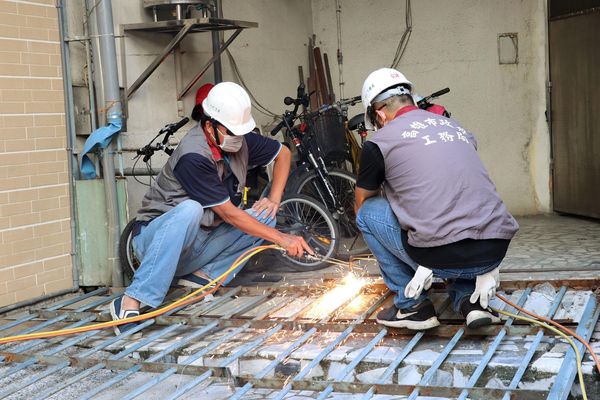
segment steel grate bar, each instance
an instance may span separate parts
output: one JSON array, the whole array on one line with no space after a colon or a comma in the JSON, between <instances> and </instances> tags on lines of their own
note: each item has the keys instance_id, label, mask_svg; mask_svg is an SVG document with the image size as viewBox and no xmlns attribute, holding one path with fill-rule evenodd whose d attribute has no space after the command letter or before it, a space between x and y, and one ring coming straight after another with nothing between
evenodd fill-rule
<instances>
[{"instance_id":1,"label":"steel grate bar","mask_svg":"<svg viewBox=\"0 0 600 400\"><path fill-rule=\"evenodd\" d=\"M245 313L259 305L268 299L271 294L270 290L265 294L257 296L253 298L247 302L239 305L229 312L219 318L226 319L231 318L236 315Z\"/></svg>"},{"instance_id":2,"label":"steel grate bar","mask_svg":"<svg viewBox=\"0 0 600 400\"><path fill-rule=\"evenodd\" d=\"M347 365L338 375L334 377L334 381L343 381L347 375L349 375L351 372L362 360L375 346L387 333L387 329L383 328L378 335L374 337L364 349L356 356L352 362ZM323 400L327 398L333 391L333 385L329 384L321 393L317 400Z\"/></svg>"},{"instance_id":3,"label":"steel grate bar","mask_svg":"<svg viewBox=\"0 0 600 400\"><path fill-rule=\"evenodd\" d=\"M363 320L375 310L389 296L390 292L387 292L383 297L376 302L365 312L360 316ZM287 318L288 321L296 319L302 312L313 305L310 303L295 312L291 316ZM272 309L264 311L260 316L255 317L255 319L261 319L274 312ZM246 352L238 352L230 357L233 360L226 362L228 363L223 365L223 366L228 364L232 361L240 356ZM323 317L320 322L325 322L329 317L335 310L333 310ZM283 328L283 325L280 323L271 329L277 329L277 331ZM350 303L348 301L341 306L342 307ZM198 380L197 384L201 383L205 380ZM195 386L190 386L188 390L191 390ZM353 296L352 299L353 299L357 296ZM280 309L276 306L275 308Z\"/></svg>"},{"instance_id":4,"label":"steel grate bar","mask_svg":"<svg viewBox=\"0 0 600 400\"><path fill-rule=\"evenodd\" d=\"M148 358L145 362L155 362L174 351L188 344L189 342L206 334L213 329L218 326L218 322L216 320L215 322L195 331L158 353ZM139 395L152 386L161 381L157 381L152 385L148 386L148 384L139 387L128 394L124 399L131 399ZM134 366L122 373L122 379L133 373L137 372L141 369L141 365L137 366Z\"/></svg>"},{"instance_id":5,"label":"steel grate bar","mask_svg":"<svg viewBox=\"0 0 600 400\"><path fill-rule=\"evenodd\" d=\"M149 344L155 340L160 338L180 328L183 324L178 324L176 325L168 326L157 332L156 332L149 337L113 356L109 357L109 360L116 360L124 357L132 353L138 349ZM84 399L89 399L118 382L125 376L132 374L127 370L116 375L116 376L84 394L81 398Z\"/></svg>"},{"instance_id":6,"label":"steel grate bar","mask_svg":"<svg viewBox=\"0 0 600 400\"><path fill-rule=\"evenodd\" d=\"M176 399L186 393L190 390L206 380L212 376L213 371L208 371L203 374L180 387L177 391L170 396L164 400L169 400Z\"/></svg>"},{"instance_id":7,"label":"steel grate bar","mask_svg":"<svg viewBox=\"0 0 600 400\"><path fill-rule=\"evenodd\" d=\"M104 293L108 290L105 288L100 288L81 296L73 298L67 299L55 304L51 307L45 309L47 310L54 311L59 309L65 306L71 305L93 296ZM40 315L36 312L35 314L31 314L7 324L0 326L0 331L8 329L18 325L36 318Z\"/></svg>"},{"instance_id":8,"label":"steel grate bar","mask_svg":"<svg viewBox=\"0 0 600 400\"><path fill-rule=\"evenodd\" d=\"M184 394L198 385L202 383L212 375L210 374L204 374L204 375L196 379L189 383L183 388L177 391L178 395L171 398L176 398ZM188 364L192 362L218 347L217 345L210 349L208 345L205 349L187 359L183 364ZM272 308L267 310L262 313L254 317L255 320L259 320L278 310L283 306L277 305ZM154 379L157 383L172 375L176 372L174 368L165 372ZM294 319L307 308L312 305L310 303L298 310L287 319L291 320ZM274 333L282 328L282 324L278 324L272 329L278 329ZM234 358L237 358L245 353L246 351L237 353L240 353ZM228 365L233 359L232 360L222 364L222 366ZM238 334L237 332L230 336L232 337ZM247 324L247 328L251 325ZM240 333L242 330L238 330ZM151 388L153 385L149 385Z\"/></svg>"},{"instance_id":9,"label":"steel grate bar","mask_svg":"<svg viewBox=\"0 0 600 400\"><path fill-rule=\"evenodd\" d=\"M576 360L576 355L572 347L569 348L559 370L554 383L549 393L548 398L560 400L565 399L569 396L572 387L577 373ZM596 309L596 299L592 293L588 300L578 326L576 333L586 340L590 338L600 314L600 308ZM577 342L576 346L581 356L585 355L582 351L583 347L583 343Z\"/></svg>"},{"instance_id":10,"label":"steel grate bar","mask_svg":"<svg viewBox=\"0 0 600 400\"><path fill-rule=\"evenodd\" d=\"M63 314L51 319L24 330L17 334L22 335L27 334L44 328L45 327L64 320L68 318L68 314ZM103 298L96 301L81 307L74 311L78 312L82 312L87 310L92 309L101 304L108 298ZM20 352L38 345L39 344L44 343L48 339L40 339L22 346ZM4 349L10 345L1 345L0 349ZM4 357L0 357L0 362L4 361ZM108 300L112 299L109 295ZM94 320L96 319L94 316Z\"/></svg>"},{"instance_id":11,"label":"steel grate bar","mask_svg":"<svg viewBox=\"0 0 600 400\"><path fill-rule=\"evenodd\" d=\"M66 341L61 345L53 349L44 352L43 355L52 355L57 353L74 344L76 344L94 335L99 331L95 330L78 336ZM33 357L11 368L0 375L0 379L3 379L11 375L36 363L36 359ZM37 343L29 343L33 346L23 346L20 348L13 351L13 353L21 353L47 341L44 340L38 340ZM68 326L67 328L75 328L93 320L95 318L91 317L87 320L81 320Z\"/></svg>"},{"instance_id":12,"label":"steel grate bar","mask_svg":"<svg viewBox=\"0 0 600 400\"><path fill-rule=\"evenodd\" d=\"M242 332L250 326L248 323L246 326L238 327L225 335L218 340L211 343L198 352L188 357L181 365L189 365L211 351L215 349L235 336ZM171 368L152 379L157 383L162 381L177 372L176 368ZM190 386L190 383L188 383L186 392L202 382L213 374L211 371L209 375L204 374L200 377L191 381L196 383ZM199 378L206 376L203 380ZM184 391L180 394L186 393Z\"/></svg>"},{"instance_id":13,"label":"steel grate bar","mask_svg":"<svg viewBox=\"0 0 600 400\"><path fill-rule=\"evenodd\" d=\"M104 363L96 364L96 365L81 372L66 380L60 382L56 385L49 388L37 396L39 399L48 397L62 390L73 383L78 382L95 372L105 367ZM102 342L93 348L83 353L80 357L87 357L96 352L130 336L153 324L154 320L151 319L142 323L135 327L122 333L118 336L112 337Z\"/></svg>"},{"instance_id":14,"label":"steel grate bar","mask_svg":"<svg viewBox=\"0 0 600 400\"><path fill-rule=\"evenodd\" d=\"M446 346L444 350L436 359L431 367L426 371L418 385L419 386L426 386L433 377L435 373L461 338L464 332L464 328L461 328L454 336L451 340ZM414 400L418 397L420 388L418 387L413 390L408 399L409 400Z\"/></svg>"},{"instance_id":15,"label":"steel grate bar","mask_svg":"<svg viewBox=\"0 0 600 400\"><path fill-rule=\"evenodd\" d=\"M193 312L188 316L191 318L196 317L203 314L215 309L220 306L224 303L232 300L234 295L235 295L241 291L241 287L237 287L228 291L222 295L209 302L207 302L198 307L198 309Z\"/></svg>"},{"instance_id":16,"label":"steel grate bar","mask_svg":"<svg viewBox=\"0 0 600 400\"><path fill-rule=\"evenodd\" d=\"M505 329L500 331L488 349L478 366L469 379L465 386L468 388L473 388L488 364L504 337L506 336L507 330ZM521 295L516 304L522 308L531 292L531 288L527 288ZM469 390L465 389L459 395L458 400L466 400ZM507 328L513 323L514 319L513 317L509 317L505 322L504 327ZM510 306L506 304L503 310L507 310ZM519 313L517 309L512 312Z\"/></svg>"},{"instance_id":17,"label":"steel grate bar","mask_svg":"<svg viewBox=\"0 0 600 400\"><path fill-rule=\"evenodd\" d=\"M83 353L80 357L87 357L98 351L107 347L138 332L147 327L155 323L155 319L150 319L114 337L108 339L102 342L93 348ZM36 398L44 398L57 392L62 390L72 383L76 382L105 367L104 363L98 364L79 373L65 381L60 382L59 384L49 388ZM168 311L167 315L175 312L185 307L184 306ZM116 294L109 297L110 298L119 296L121 294Z\"/></svg>"},{"instance_id":18,"label":"steel grate bar","mask_svg":"<svg viewBox=\"0 0 600 400\"><path fill-rule=\"evenodd\" d=\"M292 382L284 385L278 395L273 399L278 400L282 400L292 388L292 383L296 381L302 380L309 372L340 343L350 335L356 326L362 322L380 306L384 303L391 294L392 293L388 291L377 301L364 312L349 326L324 349L292 379Z\"/></svg>"},{"instance_id":19,"label":"steel grate bar","mask_svg":"<svg viewBox=\"0 0 600 400\"><path fill-rule=\"evenodd\" d=\"M4 392L0 393L0 398L3 398L35 383L64 368L68 367L70 364L69 360L65 362L55 365L40 373L34 376L27 381ZM151 336L147 339L141 341L118 354L109 358L110 359L117 359L133 352L156 338ZM174 325L166 328L157 333L165 334L180 326L181 325ZM159 336L161 335L156 334L152 336Z\"/></svg>"},{"instance_id":20,"label":"steel grate bar","mask_svg":"<svg viewBox=\"0 0 600 400\"><path fill-rule=\"evenodd\" d=\"M389 365L381 376L376 383L376 385L380 385L385 383L393 374L402 361L409 355L412 350L418 343L424 335L424 331L420 331L415 334L411 340L403 349L393 361ZM363 400L367 400L372 398L376 391L376 386L372 386L362 397ZM440 315L447 309L450 304L450 299L448 296L441 305L438 312Z\"/></svg>"},{"instance_id":21,"label":"steel grate bar","mask_svg":"<svg viewBox=\"0 0 600 400\"><path fill-rule=\"evenodd\" d=\"M541 341L544 336L544 329L540 328L533 340L528 351L523 359L508 388L511 389L516 389L518 384L523 376ZM566 286L562 286L554 300L554 301L550 309L546 315L547 318L552 318L558 309L567 290ZM511 391L504 394L503 400L510 400Z\"/></svg>"},{"instance_id":22,"label":"steel grate bar","mask_svg":"<svg viewBox=\"0 0 600 400\"><path fill-rule=\"evenodd\" d=\"M253 377L256 379L261 379L265 377L270 371L277 367L282 360L286 358L294 351L299 347L305 343L313 334L317 332L316 328L312 328L299 338L290 345L285 351L281 353L268 365L262 370ZM252 382L247 382L244 386L235 392L230 398L230 400L238 400L242 398L242 396L252 389L253 385Z\"/></svg>"}]
</instances>

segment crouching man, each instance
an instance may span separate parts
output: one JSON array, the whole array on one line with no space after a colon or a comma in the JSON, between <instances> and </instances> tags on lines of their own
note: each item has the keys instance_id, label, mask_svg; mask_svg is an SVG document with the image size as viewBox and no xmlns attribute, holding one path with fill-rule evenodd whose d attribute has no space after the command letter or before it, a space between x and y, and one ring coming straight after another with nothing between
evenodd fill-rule
<instances>
[{"instance_id":1,"label":"crouching man","mask_svg":"<svg viewBox=\"0 0 600 400\"><path fill-rule=\"evenodd\" d=\"M288 149L276 141L251 132L257 126L252 116L250 98L243 88L233 82L224 82L212 87L204 87L198 92L193 117L200 122L187 133L171 156L146 194L136 218L138 223L134 231L133 248L141 263L124 295L111 302L111 314L114 320L138 316L141 302L155 308L161 304L172 282L191 287L199 288L222 276L240 254L266 240L279 245L292 256L298 256L306 252L314 254L302 237L286 234L274 229L275 220L289 172L291 155ZM247 170L252 166L265 165L275 162L270 196L261 199L249 210L241 210L241 205ZM116 334L132 328L132 323L115 327ZM227 284L244 264L223 279L223 284Z\"/></svg>"},{"instance_id":2,"label":"crouching man","mask_svg":"<svg viewBox=\"0 0 600 400\"><path fill-rule=\"evenodd\" d=\"M500 321L497 315L487 307L499 284L499 266L518 227L517 222L507 211L478 155L475 138L454 120L419 109L412 99L412 85L400 71L384 68L373 72L365 80L362 91L362 102L366 109L364 124L377 130L363 148L356 191L357 224L379 264L384 282L395 294L393 306L380 312L376 321L387 326L420 330L432 328L439 325L434 306L426 296L433 276L444 279L455 310L464 316L468 327L473 328ZM379 196L383 184L384 197Z\"/></svg>"}]
</instances>

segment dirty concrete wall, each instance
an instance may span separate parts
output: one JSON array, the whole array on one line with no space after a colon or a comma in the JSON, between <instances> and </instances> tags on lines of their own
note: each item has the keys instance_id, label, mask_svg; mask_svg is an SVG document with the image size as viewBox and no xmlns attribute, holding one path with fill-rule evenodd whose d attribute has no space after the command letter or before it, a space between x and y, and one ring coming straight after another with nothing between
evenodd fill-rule
<instances>
[{"instance_id":1,"label":"dirty concrete wall","mask_svg":"<svg viewBox=\"0 0 600 400\"><path fill-rule=\"evenodd\" d=\"M550 147L548 130L545 120L546 32L545 1L541 0L458 0L450 2L441 0L412 1L412 33L403 57L398 67L415 85L419 94L424 95L448 86L452 91L438 101L446 105L456 119L475 133L479 143L479 152L498 190L511 212L521 215L550 211L549 165ZM360 94L362 82L371 71L391 64L400 38L405 28L405 2L386 0L341 0L342 47L344 56L343 66L346 98ZM330 0L312 0L313 26L319 47L329 55L335 89L339 96L336 56L337 40L335 2ZM518 64L499 64L497 34L518 32ZM356 112L363 111L357 106Z\"/></svg>"},{"instance_id":2,"label":"dirty concrete wall","mask_svg":"<svg viewBox=\"0 0 600 400\"><path fill-rule=\"evenodd\" d=\"M54 0L0 2L0 307L70 288L72 283L69 184L67 161L65 120L57 11Z\"/></svg>"},{"instance_id":3,"label":"dirty concrete wall","mask_svg":"<svg viewBox=\"0 0 600 400\"><path fill-rule=\"evenodd\" d=\"M306 71L307 57L306 45L312 30L311 4L309 0L295 1L265 0L246 1L242 0L225 0L223 4L223 18L257 22L260 28L245 29L229 48L244 79L256 99L268 109L278 114L284 111L283 97L294 93L298 82L298 66L303 65ZM164 62L130 99L128 106L127 132L122 135L125 167L132 167L132 151L144 145L164 125L191 114L196 89L206 82L213 82L213 69L209 69L178 105L177 99L175 62L172 54ZM145 68L170 40L170 36L150 33L131 33L125 38L126 70L124 74L127 84L131 85ZM181 45L182 85L186 86L212 55L211 38L209 33L196 33L188 35ZM123 0L113 0L113 7L116 33L120 24L147 22L152 20L150 12L142 8L141 1ZM140 205L146 187L128 177L129 208L131 217ZM222 58L223 80L235 80L229 58L225 54ZM254 110L254 115L260 127L272 125L273 117ZM159 167L164 163L165 155L157 154L153 159L153 167ZM191 127L190 123L176 135L175 142ZM232 31L225 31L225 41L231 35ZM140 177L141 181L148 182L148 177ZM123 40L119 40L119 45L123 45Z\"/></svg>"}]
</instances>

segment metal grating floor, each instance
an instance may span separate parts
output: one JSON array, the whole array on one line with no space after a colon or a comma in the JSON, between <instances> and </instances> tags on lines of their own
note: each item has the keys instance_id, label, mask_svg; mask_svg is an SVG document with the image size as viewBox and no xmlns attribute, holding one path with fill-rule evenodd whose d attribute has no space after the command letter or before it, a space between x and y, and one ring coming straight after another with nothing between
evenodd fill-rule
<instances>
[{"instance_id":1,"label":"metal grating floor","mask_svg":"<svg viewBox=\"0 0 600 400\"><path fill-rule=\"evenodd\" d=\"M117 336L107 331L93 331L70 336L0 346L0 398L83 398L161 398L264 399L341 397L362 399L435 396L439 398L536 399L566 399L576 385L575 353L552 333L507 318L497 325L475 330L466 329L461 318L448 308L449 301L443 292L435 292L433 298L442 326L421 333L383 327L374 321L374 314L391 301L391 296L380 282L370 283L333 310L315 309L334 300L326 297L334 290L332 281L324 281L323 287L307 286L222 288L211 301L193 304L140 324L136 329ZM522 282L503 282L503 292L514 301L538 313L553 317L590 339L600 313L593 290L597 281L577 281L577 290L546 284L524 288ZM104 288L79 296L73 296L50 305L0 320L0 335L5 336L81 325L109 320L108 305L117 294ZM540 376L551 382L544 388L521 384L531 374L535 364L546 365L547 354L553 354L554 368L545 368ZM501 371L505 384L489 386L490 371ZM459 381L443 368L461 364L462 377ZM518 349L509 362L503 355L510 346ZM411 367L413 375L409 380L398 371ZM172 300L184 295L181 290L170 295ZM587 377L591 376L591 366L586 362Z\"/></svg>"}]
</instances>

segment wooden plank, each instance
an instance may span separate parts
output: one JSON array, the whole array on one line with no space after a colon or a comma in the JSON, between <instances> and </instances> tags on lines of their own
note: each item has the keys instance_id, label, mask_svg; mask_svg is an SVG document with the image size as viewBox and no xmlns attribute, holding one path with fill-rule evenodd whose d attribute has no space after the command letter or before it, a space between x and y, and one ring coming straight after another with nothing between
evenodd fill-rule
<instances>
[{"instance_id":1,"label":"wooden plank","mask_svg":"<svg viewBox=\"0 0 600 400\"><path fill-rule=\"evenodd\" d=\"M327 81L329 98L328 99L328 103L331 104L336 101L335 100L335 95L333 87L329 62L327 53L323 53L323 58L325 67L326 77Z\"/></svg>"},{"instance_id":2,"label":"wooden plank","mask_svg":"<svg viewBox=\"0 0 600 400\"><path fill-rule=\"evenodd\" d=\"M316 72L317 80L317 88L321 105L323 104L327 104L329 96L328 91L322 59L320 49L319 47L314 47L314 60Z\"/></svg>"}]
</instances>

